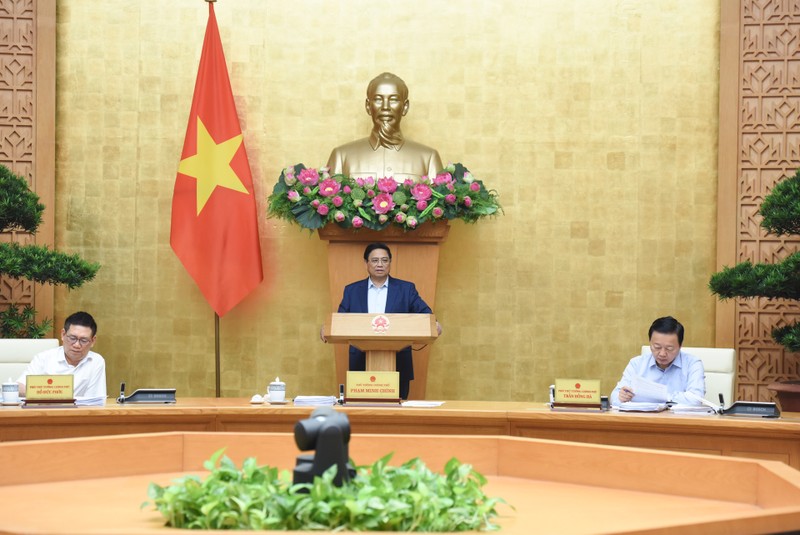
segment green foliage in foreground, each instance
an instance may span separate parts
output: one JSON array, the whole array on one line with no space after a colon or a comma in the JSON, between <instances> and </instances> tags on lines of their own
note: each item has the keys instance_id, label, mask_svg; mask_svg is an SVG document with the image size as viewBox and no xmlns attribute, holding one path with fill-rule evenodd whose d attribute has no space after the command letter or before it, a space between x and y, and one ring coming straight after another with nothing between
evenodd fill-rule
<instances>
[{"instance_id":1,"label":"green foliage in foreground","mask_svg":"<svg viewBox=\"0 0 800 535\"><path fill-rule=\"evenodd\" d=\"M196 476L187 476L166 487L151 483L147 493L170 527L197 529L400 531L420 531L437 532L499 529L490 521L497 516L496 507L503 500L487 497L481 489L487 481L483 476L454 458L446 464L444 476L431 472L420 459L413 459L398 467L389 466L390 454L371 465L357 467L357 477L340 488L333 485L335 466L311 484L292 485L290 472L267 466L258 466L254 458L246 458L240 471L226 455L218 462L224 450L218 450L203 466L212 473L204 480Z\"/></svg>"}]
</instances>

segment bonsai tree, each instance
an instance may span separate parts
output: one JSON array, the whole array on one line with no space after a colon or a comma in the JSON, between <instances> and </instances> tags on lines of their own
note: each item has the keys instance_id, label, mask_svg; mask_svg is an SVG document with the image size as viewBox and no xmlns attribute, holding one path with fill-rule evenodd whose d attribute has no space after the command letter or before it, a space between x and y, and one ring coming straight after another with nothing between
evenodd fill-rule
<instances>
[{"instance_id":1,"label":"bonsai tree","mask_svg":"<svg viewBox=\"0 0 800 535\"><path fill-rule=\"evenodd\" d=\"M58 285L62 284L72 289L80 286L94 277L100 266L96 263L89 263L78 256L65 254L40 245L21 245L17 243L0 243L0 275L14 279L27 279L38 283ZM42 221L42 214L45 207L39 201L39 196L29 189L27 183L23 178L12 173L7 167L0 165L0 231L24 231L34 235ZM36 311L29 305L21 306L11 302L7 309L0 312L0 338L41 338L51 329L52 321L47 319L37 324L35 317Z\"/></svg>"},{"instance_id":2,"label":"bonsai tree","mask_svg":"<svg viewBox=\"0 0 800 535\"><path fill-rule=\"evenodd\" d=\"M712 276L709 283L711 291L723 299L738 297L751 298L755 297L778 298L800 300L800 252L796 252L779 263L771 264L754 264L749 261L742 262L733 267L727 267ZM794 176L777 183L770 194L765 197L759 210L760 214L763 218L761 225L767 232L778 236L800 234L800 169ZM772 329L772 336L776 342L792 352L800 351L800 324L796 323Z\"/></svg>"}]
</instances>

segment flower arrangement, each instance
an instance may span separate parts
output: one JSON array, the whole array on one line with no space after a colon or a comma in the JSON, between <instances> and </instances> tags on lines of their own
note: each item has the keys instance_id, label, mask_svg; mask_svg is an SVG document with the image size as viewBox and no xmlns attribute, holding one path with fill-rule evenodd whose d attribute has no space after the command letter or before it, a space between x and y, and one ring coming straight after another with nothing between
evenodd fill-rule
<instances>
[{"instance_id":1,"label":"flower arrangement","mask_svg":"<svg viewBox=\"0 0 800 535\"><path fill-rule=\"evenodd\" d=\"M410 231L427 221L458 219L472 223L483 217L494 215L502 211L496 191L489 190L460 163L448 165L442 172L432 179L424 176L420 182L409 180L399 183L391 177L375 178L353 178L340 174L330 175L328 168L314 169L298 164L283 170L268 200L268 216L290 220L311 231L332 222L344 228L365 228L381 230L393 224Z\"/></svg>"}]
</instances>

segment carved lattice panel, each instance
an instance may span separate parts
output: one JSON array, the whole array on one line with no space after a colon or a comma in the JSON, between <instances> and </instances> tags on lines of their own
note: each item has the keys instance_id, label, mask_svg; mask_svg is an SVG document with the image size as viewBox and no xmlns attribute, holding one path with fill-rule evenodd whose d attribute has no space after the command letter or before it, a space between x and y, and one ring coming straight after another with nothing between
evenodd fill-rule
<instances>
[{"instance_id":1,"label":"carved lattice panel","mask_svg":"<svg viewBox=\"0 0 800 535\"><path fill-rule=\"evenodd\" d=\"M0 0L0 162L17 174L27 178L30 186L35 189L34 179L35 119L35 23L36 5L34 0ZM28 281L23 281L2 277L0 281L0 308L5 308L11 303L34 304L34 285ZM0 233L0 241L9 242L30 243L34 240L30 235L14 232Z\"/></svg>"},{"instance_id":2,"label":"carved lattice panel","mask_svg":"<svg viewBox=\"0 0 800 535\"><path fill-rule=\"evenodd\" d=\"M800 0L742 0L740 14L739 159L738 164L737 261L765 262L772 263L779 261L800 248L800 238L793 236L783 238L767 235L759 225L761 220L756 210L778 179L793 174L800 166ZM800 307L796 302L782 300L752 299L737 301L735 341L739 357L739 397L750 400L772 400L772 393L765 387L772 382L798 378L798 355L788 354L772 339L771 333L774 328L800 319Z\"/></svg>"}]
</instances>

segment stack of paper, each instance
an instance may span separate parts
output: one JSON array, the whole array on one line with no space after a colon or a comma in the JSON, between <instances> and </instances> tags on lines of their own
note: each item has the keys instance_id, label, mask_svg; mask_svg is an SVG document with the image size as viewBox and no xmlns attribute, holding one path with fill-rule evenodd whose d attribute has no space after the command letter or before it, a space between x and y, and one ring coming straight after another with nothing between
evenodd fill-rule
<instances>
[{"instance_id":1,"label":"stack of paper","mask_svg":"<svg viewBox=\"0 0 800 535\"><path fill-rule=\"evenodd\" d=\"M442 401L416 400L411 400L409 401L402 402L402 406L407 407L437 407L442 405L446 402Z\"/></svg>"},{"instance_id":2,"label":"stack of paper","mask_svg":"<svg viewBox=\"0 0 800 535\"><path fill-rule=\"evenodd\" d=\"M294 399L294 406L328 406L336 404L337 400L336 396L296 396Z\"/></svg>"},{"instance_id":3,"label":"stack of paper","mask_svg":"<svg viewBox=\"0 0 800 535\"><path fill-rule=\"evenodd\" d=\"M670 411L676 414L715 414L716 410L714 408L703 405L676 404L670 407Z\"/></svg>"},{"instance_id":4,"label":"stack of paper","mask_svg":"<svg viewBox=\"0 0 800 535\"><path fill-rule=\"evenodd\" d=\"M622 403L619 405L618 409L622 411L651 412L657 412L664 411L667 407L666 403L648 402L639 402L631 401Z\"/></svg>"},{"instance_id":5,"label":"stack of paper","mask_svg":"<svg viewBox=\"0 0 800 535\"><path fill-rule=\"evenodd\" d=\"M105 406L106 397L96 397L76 396L75 401L75 406Z\"/></svg>"},{"instance_id":6,"label":"stack of paper","mask_svg":"<svg viewBox=\"0 0 800 535\"><path fill-rule=\"evenodd\" d=\"M692 406L697 407L694 412L705 412L700 410L700 407L707 409L714 413L721 412L724 407L715 405L711 402L697 395L690 391L686 391L685 397L691 401L695 401L698 405L689 405ZM688 406L686 405L680 405L681 408ZM676 409L673 407L673 411Z\"/></svg>"}]
</instances>

